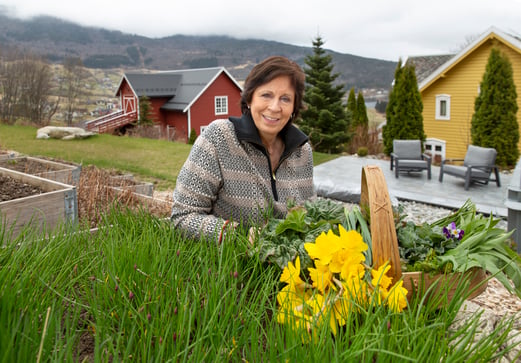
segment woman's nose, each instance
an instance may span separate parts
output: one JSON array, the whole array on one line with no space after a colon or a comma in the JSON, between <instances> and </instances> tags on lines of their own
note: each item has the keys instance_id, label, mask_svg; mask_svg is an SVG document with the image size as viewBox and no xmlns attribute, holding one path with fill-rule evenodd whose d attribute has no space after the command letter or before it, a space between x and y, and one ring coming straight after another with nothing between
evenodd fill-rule
<instances>
[{"instance_id":1,"label":"woman's nose","mask_svg":"<svg viewBox=\"0 0 521 363\"><path fill-rule=\"evenodd\" d=\"M270 109L275 110L281 110L281 104L279 100L275 98L273 98L270 102L268 106Z\"/></svg>"}]
</instances>

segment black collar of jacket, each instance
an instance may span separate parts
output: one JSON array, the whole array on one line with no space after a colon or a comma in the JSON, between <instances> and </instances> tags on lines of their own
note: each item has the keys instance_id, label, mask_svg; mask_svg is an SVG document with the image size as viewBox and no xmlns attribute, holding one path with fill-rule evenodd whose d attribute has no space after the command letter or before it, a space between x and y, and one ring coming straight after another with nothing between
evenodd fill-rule
<instances>
[{"instance_id":1,"label":"black collar of jacket","mask_svg":"<svg viewBox=\"0 0 521 363\"><path fill-rule=\"evenodd\" d=\"M240 141L250 142L260 149L267 153L265 148L261 141L260 136L252 118L250 113L241 115L241 117L230 117L229 119L234 126L237 137ZM289 154L299 147L306 143L308 139L307 135L305 134L289 121L284 128L280 131L285 147L283 155Z\"/></svg>"}]
</instances>

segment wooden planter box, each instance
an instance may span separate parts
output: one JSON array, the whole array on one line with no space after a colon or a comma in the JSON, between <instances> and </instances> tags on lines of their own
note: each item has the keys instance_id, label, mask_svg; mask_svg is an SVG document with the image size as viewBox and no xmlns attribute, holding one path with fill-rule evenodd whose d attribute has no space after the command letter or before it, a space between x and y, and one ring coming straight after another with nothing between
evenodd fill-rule
<instances>
[{"instance_id":1,"label":"wooden planter box","mask_svg":"<svg viewBox=\"0 0 521 363\"><path fill-rule=\"evenodd\" d=\"M76 224L78 220L78 211L76 187L40 177L0 167L0 175L4 176L8 176L23 183L35 186L45 191L44 193L11 200L0 203L0 213L1 221L0 231L5 228L12 233L10 237L14 239L18 236L23 228L28 225L36 229L40 232L52 233L57 227L65 224L70 225Z\"/></svg>"},{"instance_id":2,"label":"wooden planter box","mask_svg":"<svg viewBox=\"0 0 521 363\"><path fill-rule=\"evenodd\" d=\"M17 154L13 152L4 151L0 151L0 161L11 159L17 156Z\"/></svg>"},{"instance_id":3,"label":"wooden planter box","mask_svg":"<svg viewBox=\"0 0 521 363\"><path fill-rule=\"evenodd\" d=\"M33 175L65 184L78 186L79 184L81 170L81 166L61 163L44 159L27 156L18 157L0 158L0 167L13 170L24 173Z\"/></svg>"},{"instance_id":4,"label":"wooden planter box","mask_svg":"<svg viewBox=\"0 0 521 363\"><path fill-rule=\"evenodd\" d=\"M136 182L132 174L126 174L122 175L112 176L110 182L109 180L109 185L117 190L128 190L134 193L146 196L151 197L153 196L154 186L152 183L146 182Z\"/></svg>"}]
</instances>

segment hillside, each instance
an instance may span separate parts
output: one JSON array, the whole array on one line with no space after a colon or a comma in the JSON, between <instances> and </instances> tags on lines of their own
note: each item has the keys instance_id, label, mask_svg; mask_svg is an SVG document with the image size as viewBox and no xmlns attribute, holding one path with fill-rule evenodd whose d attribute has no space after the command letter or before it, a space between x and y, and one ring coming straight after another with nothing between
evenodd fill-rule
<instances>
[{"instance_id":1,"label":"hillside","mask_svg":"<svg viewBox=\"0 0 521 363\"><path fill-rule=\"evenodd\" d=\"M300 47L277 42L258 39L241 40L224 36L198 36L176 35L160 38L151 38L98 28L82 26L53 17L43 16L25 20L9 17L0 13L0 53L14 47L26 50L45 57L51 62L60 63L65 57L80 57L87 68L106 69L121 68L126 70L141 69L159 70L197 68L223 66L239 81L244 79L253 65L265 57L275 54L286 56L294 60L303 66L305 57L312 53L312 47ZM334 72L339 74L337 81L347 88L388 90L394 75L396 62L361 57L326 50L333 58Z\"/></svg>"}]
</instances>

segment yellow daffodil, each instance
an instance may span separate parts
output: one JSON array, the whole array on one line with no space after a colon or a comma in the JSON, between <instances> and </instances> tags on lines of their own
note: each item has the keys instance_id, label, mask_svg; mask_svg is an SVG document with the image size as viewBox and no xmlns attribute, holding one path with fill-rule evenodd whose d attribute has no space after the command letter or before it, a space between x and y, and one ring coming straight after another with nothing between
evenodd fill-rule
<instances>
[{"instance_id":1,"label":"yellow daffodil","mask_svg":"<svg viewBox=\"0 0 521 363\"><path fill-rule=\"evenodd\" d=\"M319 235L313 243L305 243L304 248L314 263L314 267L308 267L309 277L311 284L305 282L301 277L300 270L301 266L299 257L295 258L295 263L289 262L282 272L280 281L286 284L277 295L279 310L277 316L277 322L284 324L291 324L292 328L303 333L303 337L318 342L320 331L324 323L328 324L332 333L336 335L339 327L347 323L349 316L352 312L358 313L374 304L380 304L384 301L393 312L401 312L407 305L407 291L403 286L403 280L390 288L393 279L386 275L391 268L389 264L381 266L377 269L372 269L366 265L364 252L369 248L358 231L353 230L347 231L339 224L339 236L330 230Z\"/></svg>"},{"instance_id":2,"label":"yellow daffodil","mask_svg":"<svg viewBox=\"0 0 521 363\"><path fill-rule=\"evenodd\" d=\"M368 246L363 240L361 234L354 230L347 231L339 224L339 229L340 239L342 242L342 248L347 249L353 254L365 252L368 248Z\"/></svg>"},{"instance_id":3,"label":"yellow daffodil","mask_svg":"<svg viewBox=\"0 0 521 363\"><path fill-rule=\"evenodd\" d=\"M308 304L312 310L313 324L318 330L320 328L321 324L329 322L332 334L336 335L337 331L337 323L333 313L330 309L327 303L328 301L324 295L320 294L314 294L308 302Z\"/></svg>"},{"instance_id":4,"label":"yellow daffodil","mask_svg":"<svg viewBox=\"0 0 521 363\"><path fill-rule=\"evenodd\" d=\"M316 259L315 264L316 268L308 268L309 274L312 281L312 286L322 293L324 293L329 286L331 286L331 280L333 275L328 266L322 264Z\"/></svg>"},{"instance_id":5,"label":"yellow daffodil","mask_svg":"<svg viewBox=\"0 0 521 363\"><path fill-rule=\"evenodd\" d=\"M314 243L305 243L304 247L311 259L319 260L321 264L325 265L329 264L334 254L338 252L341 248L341 242L339 237L330 229L327 234L323 232L317 237Z\"/></svg>"},{"instance_id":6,"label":"yellow daffodil","mask_svg":"<svg viewBox=\"0 0 521 363\"><path fill-rule=\"evenodd\" d=\"M374 269L371 270L372 280L372 285L377 288L380 287L386 290L388 289L392 282L392 278L386 275L389 270L390 270L391 266L390 264L385 264L381 266L376 270Z\"/></svg>"},{"instance_id":7,"label":"yellow daffodil","mask_svg":"<svg viewBox=\"0 0 521 363\"><path fill-rule=\"evenodd\" d=\"M404 310L407 305L407 295L408 291L403 286L403 279L396 284L391 289L387 298L387 304L393 312L400 312Z\"/></svg>"},{"instance_id":8,"label":"yellow daffodil","mask_svg":"<svg viewBox=\"0 0 521 363\"><path fill-rule=\"evenodd\" d=\"M284 269L281 275L280 280L282 282L292 285L300 285L304 283L300 277L300 259L298 255L295 260L295 264L294 264L290 261Z\"/></svg>"},{"instance_id":9,"label":"yellow daffodil","mask_svg":"<svg viewBox=\"0 0 521 363\"><path fill-rule=\"evenodd\" d=\"M362 279L365 274L365 266L357 259L347 259L342 266L340 271L340 275L341 279L347 281L351 279Z\"/></svg>"}]
</instances>

